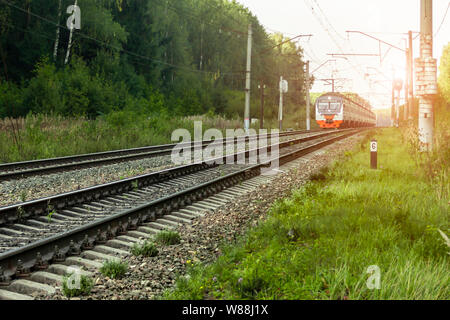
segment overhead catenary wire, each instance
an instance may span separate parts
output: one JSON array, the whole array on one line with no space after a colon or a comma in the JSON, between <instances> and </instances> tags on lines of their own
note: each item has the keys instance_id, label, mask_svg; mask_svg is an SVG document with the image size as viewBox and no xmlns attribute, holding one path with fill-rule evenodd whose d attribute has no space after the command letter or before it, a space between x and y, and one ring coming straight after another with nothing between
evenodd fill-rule
<instances>
[{"instance_id":1,"label":"overhead catenary wire","mask_svg":"<svg viewBox=\"0 0 450 320\"><path fill-rule=\"evenodd\" d=\"M445 21L446 18L450 7L450 0L447 7L447 8L441 23L440 24L436 32L435 31L434 37L436 37Z\"/></svg>"},{"instance_id":2,"label":"overhead catenary wire","mask_svg":"<svg viewBox=\"0 0 450 320\"><path fill-rule=\"evenodd\" d=\"M22 28L13 24L8 23L5 21L0 21L0 25L5 25L16 29L20 31L32 34L37 36L43 38L53 41L55 40L55 38L50 36L48 36L42 33L40 33L25 29Z\"/></svg>"},{"instance_id":3,"label":"overhead catenary wire","mask_svg":"<svg viewBox=\"0 0 450 320\"><path fill-rule=\"evenodd\" d=\"M322 9L317 1L318 0L313 0L316 5L319 9L325 19L328 24L333 30L340 38L345 40L345 38L340 35L331 23L330 21L323 10Z\"/></svg>"},{"instance_id":4,"label":"overhead catenary wire","mask_svg":"<svg viewBox=\"0 0 450 320\"><path fill-rule=\"evenodd\" d=\"M342 46L329 29L332 29L336 35L344 39L336 30L328 18L325 13L318 4L316 0L304 0L306 7L310 9L313 15L325 31L341 53L344 53ZM358 73L359 73L362 78L364 78L364 72L359 62L356 63L356 67L350 60L351 59L346 59L349 65ZM320 11L320 12L324 18L322 19L316 11ZM354 48L350 45L350 50L354 53ZM318 8L318 10L315 9L314 2Z\"/></svg>"}]
</instances>

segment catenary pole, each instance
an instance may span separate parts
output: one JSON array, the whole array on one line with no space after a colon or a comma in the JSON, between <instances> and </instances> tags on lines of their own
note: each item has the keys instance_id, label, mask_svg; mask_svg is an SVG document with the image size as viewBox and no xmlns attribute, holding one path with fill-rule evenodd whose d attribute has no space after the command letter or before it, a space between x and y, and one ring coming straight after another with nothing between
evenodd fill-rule
<instances>
[{"instance_id":1,"label":"catenary pole","mask_svg":"<svg viewBox=\"0 0 450 320\"><path fill-rule=\"evenodd\" d=\"M433 35L432 0L421 0L420 50L420 58L415 60L416 72L416 93L419 97L419 119L418 123L419 133L419 139L421 147L421 151L432 151L433 145L434 116L433 113L433 100L437 92L437 61L433 57Z\"/></svg>"},{"instance_id":2,"label":"catenary pole","mask_svg":"<svg viewBox=\"0 0 450 320\"><path fill-rule=\"evenodd\" d=\"M408 47L406 54L406 59L407 65L406 63L406 68L405 73L406 71L405 77L404 96L404 101L403 120L406 123L408 119L409 97L409 88L410 84L409 73L409 68L408 64L409 58L409 49Z\"/></svg>"},{"instance_id":3,"label":"catenary pole","mask_svg":"<svg viewBox=\"0 0 450 320\"><path fill-rule=\"evenodd\" d=\"M408 31L409 51L408 65L409 69L409 98L408 103L409 101L408 112L408 118L410 121L413 117L414 95L414 76L413 69L414 65L413 56L413 44L412 31Z\"/></svg>"},{"instance_id":4,"label":"catenary pole","mask_svg":"<svg viewBox=\"0 0 450 320\"><path fill-rule=\"evenodd\" d=\"M310 63L308 60L306 63L306 70L305 74L306 78L306 128L309 132L310 128L311 130L310 125L310 75L309 71L310 67Z\"/></svg>"},{"instance_id":5,"label":"catenary pole","mask_svg":"<svg viewBox=\"0 0 450 320\"><path fill-rule=\"evenodd\" d=\"M248 29L248 38L247 55L246 78L245 101L244 124L244 128L246 131L249 130L250 126L250 101L251 79L251 66L252 44L252 26L253 25L249 24Z\"/></svg>"}]
</instances>

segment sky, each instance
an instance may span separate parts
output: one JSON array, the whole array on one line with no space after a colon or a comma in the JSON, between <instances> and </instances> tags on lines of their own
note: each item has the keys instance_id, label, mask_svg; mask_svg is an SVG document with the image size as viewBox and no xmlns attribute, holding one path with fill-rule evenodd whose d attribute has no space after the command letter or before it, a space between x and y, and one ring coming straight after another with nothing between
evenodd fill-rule
<instances>
[{"instance_id":1,"label":"sky","mask_svg":"<svg viewBox=\"0 0 450 320\"><path fill-rule=\"evenodd\" d=\"M313 34L312 38L302 37L296 43L304 49L305 59L311 61L310 71L313 71L323 63L331 59L313 74L316 79L337 78L336 91L349 91L358 93L370 101L374 108L388 108L391 102L391 82L393 78L405 78L406 57L404 52L382 44L381 49L382 62L379 56L347 56L347 60L341 57L333 57L327 54L339 53L368 54L379 55L380 49L379 42L361 34L349 33L345 31L361 31L403 49L406 49L406 33L410 30L414 32L420 32L420 0L236 0L252 11L269 33L280 32L289 38L302 34ZM440 60L444 46L450 42L450 0L433 0L433 11L434 57ZM322 92L331 91L331 86L324 81L316 80L312 92ZM414 58L419 57L419 36L414 41ZM412 33L415 38L419 33Z\"/></svg>"}]
</instances>

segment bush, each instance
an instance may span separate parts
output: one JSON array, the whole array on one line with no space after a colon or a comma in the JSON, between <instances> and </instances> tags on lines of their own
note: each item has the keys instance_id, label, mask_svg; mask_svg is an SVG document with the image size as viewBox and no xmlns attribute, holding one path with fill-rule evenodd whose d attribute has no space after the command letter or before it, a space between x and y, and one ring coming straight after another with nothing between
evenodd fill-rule
<instances>
[{"instance_id":1,"label":"bush","mask_svg":"<svg viewBox=\"0 0 450 320\"><path fill-rule=\"evenodd\" d=\"M18 86L11 82L6 82L0 81L0 118L7 117L7 116L12 117L17 117L24 114L23 105L23 98L21 90Z\"/></svg>"},{"instance_id":2,"label":"bush","mask_svg":"<svg viewBox=\"0 0 450 320\"><path fill-rule=\"evenodd\" d=\"M104 262L102 267L100 268L100 272L106 277L108 277L112 279L119 279L123 277L127 271L128 269L128 264L120 261L114 260L110 260L105 262Z\"/></svg>"}]
</instances>

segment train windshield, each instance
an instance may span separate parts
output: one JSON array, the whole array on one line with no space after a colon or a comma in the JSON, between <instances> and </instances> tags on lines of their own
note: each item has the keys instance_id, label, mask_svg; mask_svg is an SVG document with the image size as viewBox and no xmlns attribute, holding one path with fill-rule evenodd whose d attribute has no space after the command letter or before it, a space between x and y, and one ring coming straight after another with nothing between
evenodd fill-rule
<instances>
[{"instance_id":1,"label":"train windshield","mask_svg":"<svg viewBox=\"0 0 450 320\"><path fill-rule=\"evenodd\" d=\"M333 114L338 113L342 110L341 109L342 102L336 99L330 99L326 98L318 101L317 107L319 113L331 113Z\"/></svg>"},{"instance_id":2,"label":"train windshield","mask_svg":"<svg viewBox=\"0 0 450 320\"><path fill-rule=\"evenodd\" d=\"M339 112L340 110L340 103L330 103L329 110L330 108L330 112L331 111Z\"/></svg>"},{"instance_id":3,"label":"train windshield","mask_svg":"<svg viewBox=\"0 0 450 320\"><path fill-rule=\"evenodd\" d=\"M326 112L328 110L328 106L329 106L328 102L319 102L318 107L319 112Z\"/></svg>"}]
</instances>

